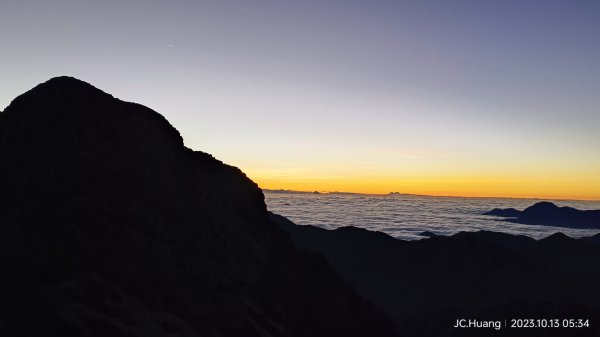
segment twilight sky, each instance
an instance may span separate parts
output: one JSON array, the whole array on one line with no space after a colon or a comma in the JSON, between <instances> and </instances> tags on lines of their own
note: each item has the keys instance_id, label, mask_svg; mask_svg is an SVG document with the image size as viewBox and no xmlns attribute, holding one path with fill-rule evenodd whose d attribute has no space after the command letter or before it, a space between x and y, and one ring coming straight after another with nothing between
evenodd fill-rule
<instances>
[{"instance_id":1,"label":"twilight sky","mask_svg":"<svg viewBox=\"0 0 600 337\"><path fill-rule=\"evenodd\" d=\"M263 188L379 193L398 192L443 195L600 199L600 2L580 0L469 0L435 1L355 0L73 1L1 1L0 8L0 110L7 106L15 96L54 76L70 74L120 98L149 106L164 115L182 134L188 147L205 151L230 164L238 166Z\"/></svg>"}]
</instances>

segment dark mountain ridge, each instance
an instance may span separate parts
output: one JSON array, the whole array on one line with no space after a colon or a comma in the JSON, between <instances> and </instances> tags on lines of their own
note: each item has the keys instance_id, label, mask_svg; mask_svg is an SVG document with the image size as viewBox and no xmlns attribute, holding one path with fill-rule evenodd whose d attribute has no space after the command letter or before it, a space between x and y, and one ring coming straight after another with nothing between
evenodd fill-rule
<instances>
[{"instance_id":1,"label":"dark mountain ridge","mask_svg":"<svg viewBox=\"0 0 600 337\"><path fill-rule=\"evenodd\" d=\"M525 224L563 227L572 228L600 228L600 210L580 210L570 207L560 207L550 202L539 202L521 211L512 208L502 209L497 208L483 214L511 218L505 220L507 221Z\"/></svg>"},{"instance_id":2,"label":"dark mountain ridge","mask_svg":"<svg viewBox=\"0 0 600 337\"><path fill-rule=\"evenodd\" d=\"M185 148L180 134L159 114L144 106L119 100L86 83L70 77L58 77L41 84L15 99L0 115L0 269L0 336L368 336L396 336L385 316L354 292L319 255L294 249L287 235L269 220L261 190L237 168L226 165L205 153Z\"/></svg>"},{"instance_id":3,"label":"dark mountain ridge","mask_svg":"<svg viewBox=\"0 0 600 337\"><path fill-rule=\"evenodd\" d=\"M462 232L448 237L435 235L423 240L407 241L396 239L386 234L353 227L346 227L330 230L309 226L299 226L280 216L272 214L271 218L290 234L296 246L325 256L340 275L353 284L360 294L373 301L390 316L400 333L407 336L600 336L600 270L596 267L600 257L600 246L597 236L575 240L559 232L539 241L528 237L486 231L474 232ZM539 328L517 329L503 328L499 331L492 329L457 329L452 326L458 318L486 320L535 319L559 319L576 318L589 319L590 328L572 329L547 329Z\"/></svg>"}]
</instances>

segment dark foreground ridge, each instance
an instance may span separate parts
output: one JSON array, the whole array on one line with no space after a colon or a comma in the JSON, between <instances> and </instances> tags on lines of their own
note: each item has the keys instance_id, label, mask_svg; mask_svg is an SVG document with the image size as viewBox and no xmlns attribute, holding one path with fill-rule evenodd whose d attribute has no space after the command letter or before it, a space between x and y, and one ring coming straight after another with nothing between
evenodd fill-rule
<instances>
[{"instance_id":1,"label":"dark foreground ridge","mask_svg":"<svg viewBox=\"0 0 600 337\"><path fill-rule=\"evenodd\" d=\"M539 202L529 207L522 211L517 210L513 208L501 209L497 208L483 214L510 218L505 221L534 225L541 225L574 228L600 228L600 210L580 210L570 207L559 207L550 202Z\"/></svg>"},{"instance_id":2,"label":"dark foreground ridge","mask_svg":"<svg viewBox=\"0 0 600 337\"><path fill-rule=\"evenodd\" d=\"M0 331L0 337L53 336L96 336L100 337L173 336L396 336L392 325L372 304L360 298L349 284L345 283L323 258L313 253L298 251L283 231L269 220L261 190L238 169L224 164L207 154L185 148L178 132L159 114L144 106L121 101L77 79L62 76L42 84L15 99L0 115Z\"/></svg>"},{"instance_id":3,"label":"dark foreground ridge","mask_svg":"<svg viewBox=\"0 0 600 337\"><path fill-rule=\"evenodd\" d=\"M272 218L290 234L297 247L324 255L341 275L355 286L360 294L370 299L390 315L399 332L406 336L600 336L600 270L596 267L600 257L599 236L578 240L559 233L541 240L486 231L460 233L448 237L429 234L430 238L417 241L398 240L386 234L353 227L343 227L332 231L310 226L299 226L278 215L272 214ZM590 327L579 329L517 329L503 328L499 331L492 329L457 329L452 327L458 318L501 321L520 318L578 318L589 319Z\"/></svg>"}]
</instances>

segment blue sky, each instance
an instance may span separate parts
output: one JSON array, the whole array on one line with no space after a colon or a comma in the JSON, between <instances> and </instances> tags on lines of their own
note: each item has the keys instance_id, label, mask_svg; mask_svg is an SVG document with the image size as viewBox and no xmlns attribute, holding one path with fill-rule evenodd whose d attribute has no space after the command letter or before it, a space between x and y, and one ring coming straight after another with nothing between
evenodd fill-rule
<instances>
[{"instance_id":1,"label":"blue sky","mask_svg":"<svg viewBox=\"0 0 600 337\"><path fill-rule=\"evenodd\" d=\"M596 1L285 1L45 1L8 1L0 3L0 110L17 95L54 76L71 74L123 99L142 103L165 115L182 134L188 147L208 152L241 168L263 187L376 192L395 190L433 194L532 196L600 198L600 94L600 3Z\"/></svg>"}]
</instances>

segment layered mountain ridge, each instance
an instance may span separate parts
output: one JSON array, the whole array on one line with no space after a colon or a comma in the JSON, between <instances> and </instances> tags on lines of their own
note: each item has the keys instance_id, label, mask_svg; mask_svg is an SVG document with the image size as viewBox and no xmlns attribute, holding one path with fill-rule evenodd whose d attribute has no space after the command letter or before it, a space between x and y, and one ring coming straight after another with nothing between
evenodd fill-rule
<instances>
[{"instance_id":1,"label":"layered mountain ridge","mask_svg":"<svg viewBox=\"0 0 600 337\"><path fill-rule=\"evenodd\" d=\"M308 225L296 225L282 216L271 214L272 219L289 233L297 247L321 254L326 257L340 275L353 284L360 294L371 300L389 315L400 333L407 336L529 336L600 336L600 294L597 290L600 283L600 272L596 266L600 256L599 235L575 240L559 232L538 241L529 237L487 231L461 232L451 236L425 234L429 239L406 241L394 238L386 234L355 227L345 227L329 230ZM510 319L581 319L590 323L586 328L510 328ZM469 329L453 328L457 319L491 320L509 323L498 331L491 329Z\"/></svg>"}]
</instances>

